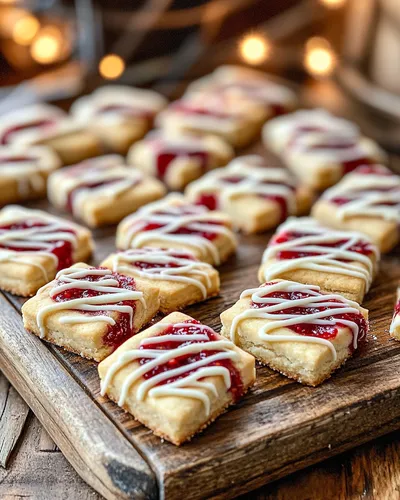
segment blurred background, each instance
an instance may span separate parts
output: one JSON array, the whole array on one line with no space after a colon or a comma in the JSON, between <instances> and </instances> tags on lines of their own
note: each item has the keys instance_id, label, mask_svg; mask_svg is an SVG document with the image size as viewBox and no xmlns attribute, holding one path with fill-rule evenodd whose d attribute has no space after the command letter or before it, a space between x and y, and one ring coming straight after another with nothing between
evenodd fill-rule
<instances>
[{"instance_id":1,"label":"blurred background","mask_svg":"<svg viewBox=\"0 0 400 500\"><path fill-rule=\"evenodd\" d=\"M37 100L70 102L74 96L88 92L108 81L153 88L173 99L181 94L188 82L211 71L220 64L229 63L248 65L277 75L293 83L304 96L304 104L311 106L323 105L340 114L345 114L349 107L360 115L367 132L390 150L400 152L400 0L111 0L0 0L0 113Z\"/></svg>"}]
</instances>

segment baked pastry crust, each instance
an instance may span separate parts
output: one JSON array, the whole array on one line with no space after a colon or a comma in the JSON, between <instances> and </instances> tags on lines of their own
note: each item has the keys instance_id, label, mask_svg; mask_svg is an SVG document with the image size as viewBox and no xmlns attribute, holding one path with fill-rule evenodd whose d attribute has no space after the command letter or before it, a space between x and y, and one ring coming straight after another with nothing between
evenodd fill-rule
<instances>
[{"instance_id":1,"label":"baked pastry crust","mask_svg":"<svg viewBox=\"0 0 400 500\"><path fill-rule=\"evenodd\" d=\"M276 81L276 78L261 71L238 65L222 65L216 69L210 74L195 81L189 85L186 94L201 93L207 94L211 92L222 94L227 100L232 99L245 102L250 106L265 107L265 119L291 111L297 107L298 101L295 93L288 87Z\"/></svg>"},{"instance_id":2,"label":"baked pastry crust","mask_svg":"<svg viewBox=\"0 0 400 500\"><path fill-rule=\"evenodd\" d=\"M117 229L116 245L118 249L138 248L147 247L187 250L200 260L215 265L219 265L226 261L231 254L235 252L237 245L237 240L231 229L232 225L231 219L225 214L215 211L210 211L205 207L198 206L187 203L183 196L174 193L169 195L163 200L149 204L122 220Z\"/></svg>"},{"instance_id":3,"label":"baked pastry crust","mask_svg":"<svg viewBox=\"0 0 400 500\"><path fill-rule=\"evenodd\" d=\"M218 416L255 382L255 359L221 337L210 328L181 313L175 312L123 344L119 349L99 365L102 393L117 403L157 435L177 445L191 439L193 435L202 430ZM182 355L182 352L192 352L191 360L186 365L192 368L191 374L187 374L183 371L180 379L157 386L146 363L140 363L138 358L151 359L151 366L157 367L167 360L172 370L176 363L175 356ZM209 363L203 359L202 366L192 359L212 346L221 364L219 367L210 365L215 357L209 357ZM148 357L149 348L157 338L165 350L157 350L161 355ZM232 367L239 377L241 388L234 397L235 382L227 366ZM189 338L185 347L179 339L167 346L163 337L167 335L178 339ZM205 340L201 343L195 340L200 336ZM143 373L147 373L147 378L143 378ZM177 373L168 371L169 375Z\"/></svg>"},{"instance_id":4,"label":"baked pastry crust","mask_svg":"<svg viewBox=\"0 0 400 500\"><path fill-rule=\"evenodd\" d=\"M42 198L46 196L46 181L50 173L54 171L62 166L60 159L51 149L43 146L32 146L22 147L10 145L12 146L0 146L0 206L27 200Z\"/></svg>"},{"instance_id":5,"label":"baked pastry crust","mask_svg":"<svg viewBox=\"0 0 400 500\"><path fill-rule=\"evenodd\" d=\"M390 334L394 339L399 340L400 340L400 285L397 290L397 295L395 307L393 316L390 327Z\"/></svg>"},{"instance_id":6,"label":"baked pastry crust","mask_svg":"<svg viewBox=\"0 0 400 500\"><path fill-rule=\"evenodd\" d=\"M220 285L219 272L209 264L199 261L191 254L181 250L171 250L152 248L141 248L128 250L112 254L103 261L101 266L111 269L116 272L137 278L157 288L160 294L160 311L165 314L182 309L192 304L203 301L218 294Z\"/></svg>"},{"instance_id":7,"label":"baked pastry crust","mask_svg":"<svg viewBox=\"0 0 400 500\"><path fill-rule=\"evenodd\" d=\"M185 195L191 203L202 204L211 209L219 209L231 216L235 226L247 234L263 232L276 226L290 215L302 215L308 212L312 202L313 194L311 190L303 186L298 186L285 169L276 168L268 168L264 159L258 155L248 155L234 159L227 167L208 173L198 180L190 184L185 191Z\"/></svg>"},{"instance_id":8,"label":"baked pastry crust","mask_svg":"<svg viewBox=\"0 0 400 500\"><path fill-rule=\"evenodd\" d=\"M181 190L190 182L200 177L207 171L224 165L232 159L234 154L232 147L221 138L214 136L195 137L191 135L156 130L150 132L145 138L132 146L128 154L127 162L147 174L160 179L172 190Z\"/></svg>"},{"instance_id":9,"label":"baked pastry crust","mask_svg":"<svg viewBox=\"0 0 400 500\"><path fill-rule=\"evenodd\" d=\"M164 185L159 181L150 177L145 177L141 172L125 167L123 156L115 155L106 155L85 161L79 164L57 171L50 176L48 183L48 193L49 199L53 205L60 209L71 213L90 227L99 227L104 225L118 223L122 218L135 211L144 204L163 198L166 192Z\"/></svg>"},{"instance_id":10,"label":"baked pastry crust","mask_svg":"<svg viewBox=\"0 0 400 500\"><path fill-rule=\"evenodd\" d=\"M318 287L281 280L274 280L258 288L244 291L236 304L221 314L222 328L221 334L232 340L235 344L256 357L258 361L301 383L313 386L319 385L347 360L367 333L368 327L368 311L362 308L356 303L336 294L322 294ZM342 317L346 318L348 327L343 324ZM302 313L296 311L303 309Z\"/></svg>"},{"instance_id":11,"label":"baked pastry crust","mask_svg":"<svg viewBox=\"0 0 400 500\"><path fill-rule=\"evenodd\" d=\"M16 295L27 296L33 295L41 287L54 278L58 269L77 261L89 258L92 253L94 245L90 231L78 225L38 210L33 210L18 206L10 205L0 210L0 288ZM24 251L17 251L12 248L28 249ZM10 230L8 226L14 226Z\"/></svg>"},{"instance_id":12,"label":"baked pastry crust","mask_svg":"<svg viewBox=\"0 0 400 500\"><path fill-rule=\"evenodd\" d=\"M0 127L0 145L14 144L18 146L38 145L47 146L53 150L59 157L64 165L76 163L88 158L101 154L101 146L97 138L89 131L85 129L60 109L55 106L44 104L35 104L3 115Z\"/></svg>"},{"instance_id":13,"label":"baked pastry crust","mask_svg":"<svg viewBox=\"0 0 400 500\"><path fill-rule=\"evenodd\" d=\"M313 207L312 215L322 223L337 229L360 231L372 239L383 253L388 252L400 242L400 178L385 167L377 165L373 166L360 167L353 172L347 175L334 187L326 191Z\"/></svg>"},{"instance_id":14,"label":"baked pastry crust","mask_svg":"<svg viewBox=\"0 0 400 500\"><path fill-rule=\"evenodd\" d=\"M127 285L125 277L116 281L116 275L111 273L109 269L94 268L83 263L78 263L71 267L61 270L53 281L41 288L36 295L27 301L22 308L24 327L41 338L87 358L101 361L112 352L125 340L136 333L151 320L158 310L159 302L157 289L139 280L132 280ZM79 295L61 300L56 299L62 294L77 290ZM87 296L88 291L93 291L94 296ZM91 276L95 277L98 281L90 280ZM99 305L99 295L102 300Z\"/></svg>"},{"instance_id":15,"label":"baked pastry crust","mask_svg":"<svg viewBox=\"0 0 400 500\"><path fill-rule=\"evenodd\" d=\"M305 218L291 218L280 226L265 251L259 273L259 279L260 283L278 278L306 284L312 284L320 287L322 291L329 293L338 293L351 300L361 303L370 286L377 271L380 254L379 251L369 239L360 233L341 232L326 228L313 219Z\"/></svg>"},{"instance_id":16,"label":"baked pastry crust","mask_svg":"<svg viewBox=\"0 0 400 500\"><path fill-rule=\"evenodd\" d=\"M280 155L287 167L307 185L314 189L323 190L339 181L345 174L351 171L359 165L385 161L387 155L373 140L360 136L358 129L346 120L337 118L322 110L303 111L305 110L272 120L265 126L263 136L268 147L274 152Z\"/></svg>"},{"instance_id":17,"label":"baked pastry crust","mask_svg":"<svg viewBox=\"0 0 400 500\"><path fill-rule=\"evenodd\" d=\"M77 120L89 128L101 141L108 150L126 155L131 145L144 136L151 127L155 116L167 105L167 100L155 91L118 85L109 85L96 89L93 93L76 100L70 110Z\"/></svg>"}]
</instances>

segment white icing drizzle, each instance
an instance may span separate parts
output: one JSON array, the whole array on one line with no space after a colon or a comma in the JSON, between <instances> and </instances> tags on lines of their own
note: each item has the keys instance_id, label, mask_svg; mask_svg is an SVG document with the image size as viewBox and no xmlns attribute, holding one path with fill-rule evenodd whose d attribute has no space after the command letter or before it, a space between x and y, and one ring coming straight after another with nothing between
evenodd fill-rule
<instances>
[{"instance_id":1,"label":"white icing drizzle","mask_svg":"<svg viewBox=\"0 0 400 500\"><path fill-rule=\"evenodd\" d=\"M167 102L165 98L156 92L150 90L130 87L119 85L109 85L97 89L91 94L80 98L75 101L70 110L73 115L82 123L87 123L95 119L97 123L107 125L120 124L131 119L137 119L146 116L150 118L156 115L160 110L166 106ZM109 106L116 106L116 109L103 112L102 109Z\"/></svg>"},{"instance_id":2,"label":"white icing drizzle","mask_svg":"<svg viewBox=\"0 0 400 500\"><path fill-rule=\"evenodd\" d=\"M7 248L0 248L0 262L14 262L27 264L39 268L41 271L45 280L49 280L47 272L44 266L35 261L34 257L39 256L44 256L52 260L57 268L58 264L58 259L56 255L51 252L57 241L67 241L71 243L73 250L76 249L78 243L77 230L76 226L66 221L62 220L40 211L32 210L16 206L9 206L1 211L0 225L7 225L28 222L36 222L46 224L42 227L30 227L18 229L8 229L4 230L0 229L0 245L4 245ZM16 251L12 250L13 247L26 249L23 251ZM76 232L69 232L71 230Z\"/></svg>"},{"instance_id":3,"label":"white icing drizzle","mask_svg":"<svg viewBox=\"0 0 400 500\"><path fill-rule=\"evenodd\" d=\"M271 149L278 153L282 153L291 142L294 135L301 132L301 137L306 137L304 141L321 141L326 139L330 140L333 137L344 138L348 141L355 140L359 137L359 130L356 125L342 118L338 118L327 111L322 109L314 109L312 110L300 110L293 113L278 117L271 120L264 126L263 133L264 140ZM301 131L308 128L314 128L321 129L321 131ZM300 141L296 140L300 147L304 147L304 143Z\"/></svg>"},{"instance_id":4,"label":"white icing drizzle","mask_svg":"<svg viewBox=\"0 0 400 500\"><path fill-rule=\"evenodd\" d=\"M15 127L27 127L20 130L14 130L6 143L18 145L31 145L43 140L49 139L66 134L74 132L78 132L81 128L78 124L68 117L68 115L58 107L46 104L35 104L8 113L2 116L0 127L0 142L3 142L4 135ZM50 122L45 125L41 124L34 124L41 121Z\"/></svg>"},{"instance_id":5,"label":"white icing drizzle","mask_svg":"<svg viewBox=\"0 0 400 500\"><path fill-rule=\"evenodd\" d=\"M273 104L290 105L296 101L294 93L287 87L272 80L270 76L262 72L238 66L225 65L218 68L208 75L192 83L188 88L187 93L203 92L208 94L210 91L227 93L238 99L247 99L256 103L264 102L266 105Z\"/></svg>"},{"instance_id":6,"label":"white icing drizzle","mask_svg":"<svg viewBox=\"0 0 400 500\"><path fill-rule=\"evenodd\" d=\"M223 211L229 202L236 198L246 195L279 196L283 198L290 214L294 214L296 210L296 200L294 184L286 170L279 168L266 168L265 161L260 155L249 155L235 158L227 167L210 172L198 180L191 183L186 191L190 199L195 200L199 195L211 192L218 195L218 203ZM223 180L231 177L239 177L244 178L239 182L234 183Z\"/></svg>"},{"instance_id":7,"label":"white icing drizzle","mask_svg":"<svg viewBox=\"0 0 400 500\"><path fill-rule=\"evenodd\" d=\"M179 243L196 249L203 258L210 255L217 266L220 262L219 251L215 244L200 234L171 234L179 229L184 228L193 231L214 233L218 236L223 235L232 241L233 245L236 246L236 238L228 226L228 219L219 213L210 211L204 207L185 203L183 197L175 194L171 194L162 200L148 204L122 221L124 231L119 231L122 236L121 243L121 249L145 247L153 240L161 241L159 246ZM160 228L145 231L141 230L149 223L163 224ZM214 225L208 221L220 222ZM191 213L185 214L185 210Z\"/></svg>"},{"instance_id":8,"label":"white icing drizzle","mask_svg":"<svg viewBox=\"0 0 400 500\"><path fill-rule=\"evenodd\" d=\"M0 176L15 179L18 185L18 192L22 199L33 193L41 192L45 186L45 174L61 166L60 160L51 150L44 146L17 147L15 146L0 146ZM22 161L12 161L19 158L26 158Z\"/></svg>"},{"instance_id":9,"label":"white icing drizzle","mask_svg":"<svg viewBox=\"0 0 400 500\"><path fill-rule=\"evenodd\" d=\"M287 232L295 232L307 234L285 242L276 244L272 243L266 249L263 256L262 263L269 262L263 272L265 281L282 276L283 273L294 270L305 269L338 274L360 278L365 280L367 291L371 285L374 268L371 259L366 255L350 250L353 245L362 242L369 244L372 254L379 260L379 250L371 243L369 239L360 233L353 232L335 231L322 226L312 218L303 218L291 218L279 227L274 239ZM274 260L280 251L305 252L310 252L319 254L315 255L282 260ZM330 246L329 243L335 243L342 240L344 242L339 246ZM341 262L342 258L348 262Z\"/></svg>"},{"instance_id":10,"label":"white icing drizzle","mask_svg":"<svg viewBox=\"0 0 400 500\"><path fill-rule=\"evenodd\" d=\"M337 294L320 294L320 287L301 284L289 281L280 281L256 288L246 290L241 294L240 299L251 297L251 301L262 306L258 308L249 308L234 318L230 331L231 340L236 343L237 334L241 322L250 319L259 319L266 320L264 325L257 331L260 339L270 342L300 342L324 345L331 351L333 359L337 359L335 346L330 340L315 336L300 335L293 332L289 333L275 334L273 332L293 325L310 324L330 327L335 326L339 322L349 328L353 335L353 348L357 349L359 334L359 328L356 322L344 319L335 320L335 315L353 313L359 315L358 304ZM274 292L298 292L311 295L308 297L291 300L284 298L267 297ZM275 312L293 308L325 308L327 309L313 313L299 314L287 313L279 314ZM328 319L331 315L334 319Z\"/></svg>"},{"instance_id":11,"label":"white icing drizzle","mask_svg":"<svg viewBox=\"0 0 400 500\"><path fill-rule=\"evenodd\" d=\"M341 205L337 205L336 212L338 219L343 220L353 216L372 217L377 217L386 220L391 220L400 223L400 177L395 175L382 175L369 173L367 174L355 171L347 176L338 184L324 193L323 200L330 201L336 198L344 198L350 201Z\"/></svg>"},{"instance_id":12,"label":"white icing drizzle","mask_svg":"<svg viewBox=\"0 0 400 500\"><path fill-rule=\"evenodd\" d=\"M213 362L224 360L237 360L239 356L231 342L224 339L211 342L205 332L213 332L208 326L187 322L174 324L158 323L156 336L147 338L141 341L140 346L145 347L150 346L155 343L177 342L177 346L169 350L153 349L133 349L121 353L110 367L101 383L101 394L105 395L110 384L119 370L133 363L139 359L150 359L147 363L140 365L136 363L132 365L131 373L125 379L121 389L118 405L123 407L132 385L140 381L136 393L136 398L140 401L144 401L146 397L162 397L175 396L196 399L203 403L206 414L210 415L211 401L210 395L218 397L215 384L207 379L216 376L222 377L227 391L231 385L231 377L228 369L223 366L206 366ZM197 354L209 350L218 352L210 356L177 368L168 370L145 380L144 375L153 369L179 356L190 354ZM172 326L174 328L196 328L196 333L158 335ZM175 381L161 385L156 385L170 378L185 374L190 371L192 372ZM198 343L184 344L191 341L196 341Z\"/></svg>"},{"instance_id":13,"label":"white icing drizzle","mask_svg":"<svg viewBox=\"0 0 400 500\"><path fill-rule=\"evenodd\" d=\"M396 313L396 308L399 307L400 303L400 286L397 291L397 301L395 306L395 310L393 316L390 327L390 334L394 334L396 330L400 327L400 315L397 311Z\"/></svg>"},{"instance_id":14,"label":"white icing drizzle","mask_svg":"<svg viewBox=\"0 0 400 500\"><path fill-rule=\"evenodd\" d=\"M211 265L196 260L194 256L188 257L188 253L180 250L149 248L130 250L115 254L113 258L113 269L115 272L128 273L143 278L159 280L180 282L196 286L201 292L204 299L207 298L208 290L212 287L209 271L213 269ZM134 266L137 262L154 263L155 267L142 269ZM157 264L166 265L171 267L157 266Z\"/></svg>"},{"instance_id":15,"label":"white icing drizzle","mask_svg":"<svg viewBox=\"0 0 400 500\"><path fill-rule=\"evenodd\" d=\"M100 269L74 266L60 271L56 276L57 283L49 289L49 296L52 298L58 294L67 290L72 289L92 290L99 293L98 295L73 299L61 302L57 302L39 309L36 320L39 327L41 339L46 336L46 331L45 322L48 315L62 311L112 312L129 314L131 328L133 328L134 311L132 307L128 305L118 304L123 301L134 301L139 300L146 308L146 303L142 292L138 291L121 288L118 281L111 273L108 269ZM63 316L59 321L63 324L89 323L101 321L113 326L116 322L113 317L106 314L86 316L80 315ZM99 281L90 281L86 278L93 275L102 277Z\"/></svg>"},{"instance_id":16,"label":"white icing drizzle","mask_svg":"<svg viewBox=\"0 0 400 500\"><path fill-rule=\"evenodd\" d=\"M50 197L56 204L59 197L61 206L67 210L67 206L69 194L73 191L72 200L72 212L75 217L81 217L83 213L85 203L91 199L96 199L100 197L106 197L112 200L116 198L143 180L143 175L139 171L126 168L123 163L123 158L118 155L107 155L85 161L77 165L60 170L52 174L49 180L50 191ZM89 186L98 183L104 183L109 181L110 184L95 186Z\"/></svg>"}]
</instances>

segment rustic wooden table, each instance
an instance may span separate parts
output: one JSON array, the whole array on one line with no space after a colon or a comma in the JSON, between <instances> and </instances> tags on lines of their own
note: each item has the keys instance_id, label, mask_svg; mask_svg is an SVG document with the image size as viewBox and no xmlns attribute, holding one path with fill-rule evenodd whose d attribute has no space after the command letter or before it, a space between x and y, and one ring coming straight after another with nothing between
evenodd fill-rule
<instances>
[{"instance_id":1,"label":"rustic wooden table","mask_svg":"<svg viewBox=\"0 0 400 500\"><path fill-rule=\"evenodd\" d=\"M54 444L38 421L3 375L0 374L0 465L4 466L7 461L6 468L0 466L0 498L6 500L25 498L42 500L75 499L83 500L90 499L96 500L101 498L77 474ZM398 431L270 484L246 496L246 498L269 499L344 499L349 500L362 498L383 500L400 498L400 431ZM363 126L366 133L373 133L372 127L374 122L362 117L333 86L325 84L321 87L308 87L304 100L313 106L324 106L332 109L338 114L356 117Z\"/></svg>"}]
</instances>

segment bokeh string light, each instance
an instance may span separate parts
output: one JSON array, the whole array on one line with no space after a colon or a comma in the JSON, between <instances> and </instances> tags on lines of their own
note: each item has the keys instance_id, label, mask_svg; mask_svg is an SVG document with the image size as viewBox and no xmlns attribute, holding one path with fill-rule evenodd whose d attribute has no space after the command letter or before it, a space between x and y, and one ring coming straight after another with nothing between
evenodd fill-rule
<instances>
[{"instance_id":1,"label":"bokeh string light","mask_svg":"<svg viewBox=\"0 0 400 500\"><path fill-rule=\"evenodd\" d=\"M346 0L320 0L320 3L326 7L336 9L341 8L346 2Z\"/></svg>"},{"instance_id":2,"label":"bokeh string light","mask_svg":"<svg viewBox=\"0 0 400 500\"><path fill-rule=\"evenodd\" d=\"M239 44L239 52L243 60L247 63L253 65L259 65L266 61L270 55L271 49L270 43L263 35L259 34L249 34L242 38Z\"/></svg>"},{"instance_id":3,"label":"bokeh string light","mask_svg":"<svg viewBox=\"0 0 400 500\"><path fill-rule=\"evenodd\" d=\"M51 64L57 62L62 58L63 50L64 38L63 34L59 28L55 26L47 26L42 28L34 39L30 48L30 52L33 59L40 64Z\"/></svg>"},{"instance_id":4,"label":"bokeh string light","mask_svg":"<svg viewBox=\"0 0 400 500\"><path fill-rule=\"evenodd\" d=\"M125 63L121 57L115 54L108 54L102 58L99 64L99 71L102 77L106 79L116 79L121 76L125 69Z\"/></svg>"},{"instance_id":5,"label":"bokeh string light","mask_svg":"<svg viewBox=\"0 0 400 500\"><path fill-rule=\"evenodd\" d=\"M305 46L304 61L304 67L312 76L319 77L326 77L331 75L335 68L337 62L335 54L329 42L325 38L319 37L313 37L308 40Z\"/></svg>"},{"instance_id":6,"label":"bokeh string light","mask_svg":"<svg viewBox=\"0 0 400 500\"><path fill-rule=\"evenodd\" d=\"M32 41L36 35L39 30L40 26L40 22L35 16L31 14L27 14L16 21L12 29L12 37L14 41L20 45L29 45Z\"/></svg>"}]
</instances>

